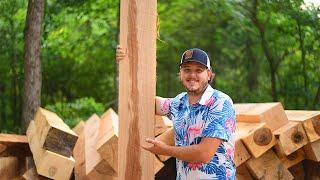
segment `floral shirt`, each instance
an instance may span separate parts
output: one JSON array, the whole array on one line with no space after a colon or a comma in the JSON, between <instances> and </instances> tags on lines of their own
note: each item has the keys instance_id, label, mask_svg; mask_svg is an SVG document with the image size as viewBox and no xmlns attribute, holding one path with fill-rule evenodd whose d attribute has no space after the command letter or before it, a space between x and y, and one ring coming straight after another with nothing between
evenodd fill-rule
<instances>
[{"instance_id":1,"label":"floral shirt","mask_svg":"<svg viewBox=\"0 0 320 180\"><path fill-rule=\"evenodd\" d=\"M166 100L162 105L162 110L166 112L169 118L173 121L175 133L175 146L187 146L200 143L203 137L220 138L222 141L215 154L208 164L200 163L190 163L177 159L177 180L192 180L231 179L235 179L235 173L236 169L234 163L235 131L236 127L235 126L236 119L235 118L235 112L231 98L222 92L214 89L209 85L208 86L198 103L194 105L190 105L188 99L188 94L184 92L174 98Z\"/></svg>"}]
</instances>

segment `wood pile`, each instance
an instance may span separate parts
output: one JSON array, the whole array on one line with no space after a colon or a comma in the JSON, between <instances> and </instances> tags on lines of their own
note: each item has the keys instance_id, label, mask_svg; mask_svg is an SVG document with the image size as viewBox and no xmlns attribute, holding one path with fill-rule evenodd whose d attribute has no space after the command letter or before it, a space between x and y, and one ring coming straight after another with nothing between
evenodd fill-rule
<instances>
[{"instance_id":1,"label":"wood pile","mask_svg":"<svg viewBox=\"0 0 320 180\"><path fill-rule=\"evenodd\" d=\"M55 114L40 107L34 119L30 124L26 135L0 134L0 179L78 179L82 180L93 179L109 180L118 179L118 148L119 124L118 115L110 108L100 117L94 113L87 121L82 121L72 130ZM281 103L256 103L252 104L235 104L237 123L235 150L235 164L237 168L236 179L320 179L320 111L302 111L284 110ZM155 179L161 180L176 179L175 158L157 155L154 159L154 169ZM171 121L164 116L155 116L155 138L169 145L174 145L174 132Z\"/></svg>"}]
</instances>

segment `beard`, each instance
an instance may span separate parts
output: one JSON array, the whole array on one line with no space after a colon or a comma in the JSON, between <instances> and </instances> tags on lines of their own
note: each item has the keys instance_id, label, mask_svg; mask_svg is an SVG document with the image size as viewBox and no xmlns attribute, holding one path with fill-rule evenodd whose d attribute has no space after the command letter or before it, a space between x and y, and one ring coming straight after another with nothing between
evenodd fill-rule
<instances>
[{"instance_id":1,"label":"beard","mask_svg":"<svg viewBox=\"0 0 320 180\"><path fill-rule=\"evenodd\" d=\"M186 90L188 94L194 95L194 96L198 95L202 95L202 94L206 89L208 85L208 82L197 82L199 83L199 87L197 88L196 88L192 86L190 88L189 82L186 82L182 81L182 83Z\"/></svg>"}]
</instances>

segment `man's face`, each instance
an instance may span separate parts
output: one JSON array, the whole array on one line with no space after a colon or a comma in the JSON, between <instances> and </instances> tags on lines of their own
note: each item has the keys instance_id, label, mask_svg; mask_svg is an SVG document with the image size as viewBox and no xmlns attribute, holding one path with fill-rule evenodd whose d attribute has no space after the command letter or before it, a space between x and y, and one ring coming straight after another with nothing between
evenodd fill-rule
<instances>
[{"instance_id":1,"label":"man's face","mask_svg":"<svg viewBox=\"0 0 320 180\"><path fill-rule=\"evenodd\" d=\"M206 66L196 62L187 62L181 65L180 74L180 78L182 82L182 83L188 92L191 93L199 94L203 92L207 86L208 82L212 76L213 75L211 71L206 68Z\"/></svg>"}]
</instances>

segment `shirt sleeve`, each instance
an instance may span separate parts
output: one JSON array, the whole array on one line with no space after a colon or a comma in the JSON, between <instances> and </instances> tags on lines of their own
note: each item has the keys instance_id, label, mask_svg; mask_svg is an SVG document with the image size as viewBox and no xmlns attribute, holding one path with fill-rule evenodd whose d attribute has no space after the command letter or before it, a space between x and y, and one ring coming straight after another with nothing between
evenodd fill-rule
<instances>
[{"instance_id":1,"label":"shirt sleeve","mask_svg":"<svg viewBox=\"0 0 320 180\"><path fill-rule=\"evenodd\" d=\"M179 108L181 104L181 101L182 97L187 93L182 93L173 98L168 98L162 103L161 104L161 109L166 115L170 120L173 120L176 115L178 114Z\"/></svg>"},{"instance_id":2,"label":"shirt sleeve","mask_svg":"<svg viewBox=\"0 0 320 180\"><path fill-rule=\"evenodd\" d=\"M225 99L217 101L213 105L209 107L209 110L207 118L208 118L205 124L205 128L202 132L202 137L211 137L218 138L225 141L228 141L233 133L235 132L235 112L232 101L231 99Z\"/></svg>"}]
</instances>

